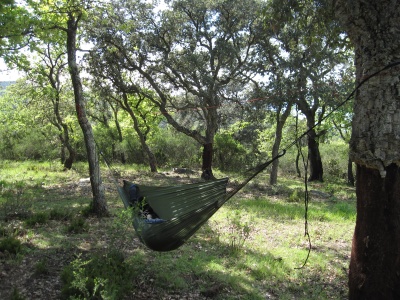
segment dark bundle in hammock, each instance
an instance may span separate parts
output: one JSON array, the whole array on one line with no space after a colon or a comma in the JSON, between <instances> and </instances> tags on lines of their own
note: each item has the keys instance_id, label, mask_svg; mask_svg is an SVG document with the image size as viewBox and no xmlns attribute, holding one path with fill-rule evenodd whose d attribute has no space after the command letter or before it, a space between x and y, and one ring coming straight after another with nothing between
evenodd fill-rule
<instances>
[{"instance_id":1,"label":"dark bundle in hammock","mask_svg":"<svg viewBox=\"0 0 400 300\"><path fill-rule=\"evenodd\" d=\"M132 182L124 181L124 186L117 189L126 208L133 206L135 215L133 224L141 242L151 249L157 251L169 251L178 248L198 230L230 197L226 192L226 186L229 179L225 178L220 180L181 185L157 187L155 186L136 186ZM153 217L156 215L156 219L147 219L143 212L144 207L152 209ZM139 201L132 199L132 188L139 188L140 197Z\"/></svg>"}]
</instances>

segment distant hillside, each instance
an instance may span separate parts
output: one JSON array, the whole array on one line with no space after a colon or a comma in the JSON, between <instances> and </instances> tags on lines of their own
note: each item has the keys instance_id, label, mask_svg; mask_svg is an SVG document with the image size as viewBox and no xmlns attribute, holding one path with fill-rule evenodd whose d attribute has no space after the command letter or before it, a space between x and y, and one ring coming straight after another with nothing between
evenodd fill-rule
<instances>
[{"instance_id":1,"label":"distant hillside","mask_svg":"<svg viewBox=\"0 0 400 300\"><path fill-rule=\"evenodd\" d=\"M8 88L8 86L16 83L16 81L0 81L0 93L1 95L7 86Z\"/></svg>"},{"instance_id":2,"label":"distant hillside","mask_svg":"<svg viewBox=\"0 0 400 300\"><path fill-rule=\"evenodd\" d=\"M10 85L14 84L17 82L15 81L0 81L0 88L3 89Z\"/></svg>"}]
</instances>

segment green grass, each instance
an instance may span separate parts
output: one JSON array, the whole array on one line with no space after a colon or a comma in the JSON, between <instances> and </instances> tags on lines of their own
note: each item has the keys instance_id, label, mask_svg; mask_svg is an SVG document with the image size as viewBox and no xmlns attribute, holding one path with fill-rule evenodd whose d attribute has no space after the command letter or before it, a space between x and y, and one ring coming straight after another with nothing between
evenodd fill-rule
<instances>
[{"instance_id":1,"label":"green grass","mask_svg":"<svg viewBox=\"0 0 400 300\"><path fill-rule=\"evenodd\" d=\"M119 299L124 295L129 298L142 293L158 298L168 295L178 298L188 297L194 299L201 296L212 295L214 299L341 299L347 298L347 272L352 234L355 222L355 204L354 189L345 186L340 180L309 184L309 189L331 194L328 198L311 197L308 209L308 225L312 248L307 264L301 268L308 254L308 241L304 235L305 226L304 222L303 181L294 177L281 177L277 186L271 187L266 184L268 177L262 174L228 202L185 244L175 251L163 253L149 251L138 240L132 227L128 212L123 209L111 179L104 178L108 202L112 217L99 219L82 213L88 207L91 198L90 187L79 185L79 178L85 177L86 167L82 164L72 171L64 171L57 163L13 162L2 162L0 172L0 183L2 187L0 205L0 244L6 245L5 239L17 239L15 250L33 263L29 270L39 278L51 276L63 276L63 293L65 297L85 297L90 294L102 293L111 299ZM139 183L174 184L178 179L174 177L161 176L117 166L119 172L124 178L135 180ZM29 207L26 218L10 215L6 221L5 212ZM59 252L69 253L62 267L53 272L52 264L60 260ZM23 264L19 260L12 263L23 268ZM0 259L13 260L12 255ZM15 206L15 199L19 199L20 205ZM25 287L21 286L16 289L21 292ZM188 179L183 176L180 183ZM105 168L103 174L108 174Z\"/></svg>"}]
</instances>

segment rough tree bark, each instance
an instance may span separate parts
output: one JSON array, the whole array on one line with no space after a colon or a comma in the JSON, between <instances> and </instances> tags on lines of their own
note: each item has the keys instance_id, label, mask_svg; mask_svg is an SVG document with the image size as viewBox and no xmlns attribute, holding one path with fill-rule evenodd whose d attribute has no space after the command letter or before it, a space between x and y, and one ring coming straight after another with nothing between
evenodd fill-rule
<instances>
[{"instance_id":1,"label":"rough tree bark","mask_svg":"<svg viewBox=\"0 0 400 300\"><path fill-rule=\"evenodd\" d=\"M400 149L400 70L399 66L389 68L373 77L368 77L384 67L400 60L400 6L397 1L381 0L337 0L335 4L338 16L344 25L355 47L356 61L356 75L358 83L368 78L356 93L350 150L350 156L357 166L356 182L357 204L357 216L352 248L349 276L349 299L400 299Z\"/></svg>"},{"instance_id":2,"label":"rough tree bark","mask_svg":"<svg viewBox=\"0 0 400 300\"><path fill-rule=\"evenodd\" d=\"M105 196L104 187L101 180L99 161L92 129L91 125L86 115L85 104L83 94L83 90L76 59L76 38L78 25L81 15L76 16L72 13L68 13L67 30L67 47L68 65L74 92L76 111L79 123L82 130L85 142L88 158L90 179L93 197L92 208L94 213L100 216L108 215L108 211Z\"/></svg>"}]
</instances>

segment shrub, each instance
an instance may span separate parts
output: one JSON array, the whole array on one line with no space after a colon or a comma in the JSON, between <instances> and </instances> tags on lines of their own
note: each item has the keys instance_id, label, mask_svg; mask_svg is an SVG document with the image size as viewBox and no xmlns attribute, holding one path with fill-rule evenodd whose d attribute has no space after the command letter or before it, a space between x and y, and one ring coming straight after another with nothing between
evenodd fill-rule
<instances>
[{"instance_id":1,"label":"shrub","mask_svg":"<svg viewBox=\"0 0 400 300\"><path fill-rule=\"evenodd\" d=\"M14 255L20 253L22 249L22 245L20 241L17 239L13 237L7 237L0 240L0 252L7 252Z\"/></svg>"},{"instance_id":2,"label":"shrub","mask_svg":"<svg viewBox=\"0 0 400 300\"><path fill-rule=\"evenodd\" d=\"M22 295L21 294L18 289L14 287L13 290L13 291L10 297L10 300L25 300L26 298Z\"/></svg>"},{"instance_id":3,"label":"shrub","mask_svg":"<svg viewBox=\"0 0 400 300\"><path fill-rule=\"evenodd\" d=\"M303 200L304 198L304 191L303 191L300 189L297 188L293 190L293 191L290 195L288 199L288 202L299 202Z\"/></svg>"},{"instance_id":4,"label":"shrub","mask_svg":"<svg viewBox=\"0 0 400 300\"><path fill-rule=\"evenodd\" d=\"M90 202L89 205L88 205L81 210L81 212L82 216L87 218L88 217L94 214L93 203L94 202Z\"/></svg>"},{"instance_id":5,"label":"shrub","mask_svg":"<svg viewBox=\"0 0 400 300\"><path fill-rule=\"evenodd\" d=\"M2 226L0 226L0 237L6 237L8 233L6 228L5 228Z\"/></svg>"},{"instance_id":6,"label":"shrub","mask_svg":"<svg viewBox=\"0 0 400 300\"><path fill-rule=\"evenodd\" d=\"M34 271L35 275L44 275L49 274L49 270L48 265L46 260L41 260L37 262L34 267Z\"/></svg>"},{"instance_id":7,"label":"shrub","mask_svg":"<svg viewBox=\"0 0 400 300\"><path fill-rule=\"evenodd\" d=\"M82 233L88 230L88 225L84 218L80 217L77 217L73 219L67 228L67 232L70 233Z\"/></svg>"},{"instance_id":8,"label":"shrub","mask_svg":"<svg viewBox=\"0 0 400 300\"><path fill-rule=\"evenodd\" d=\"M49 219L49 214L45 212L38 212L40 213L36 213L29 217L25 220L25 224L30 227L37 225L41 225L47 223Z\"/></svg>"},{"instance_id":9,"label":"shrub","mask_svg":"<svg viewBox=\"0 0 400 300\"><path fill-rule=\"evenodd\" d=\"M12 183L12 187L2 182L1 183L1 189L0 193L1 197L6 200L0 204L0 214L5 221L8 221L18 219L25 219L31 215L31 208L32 204L26 199L23 196L25 188L25 182L23 181Z\"/></svg>"},{"instance_id":10,"label":"shrub","mask_svg":"<svg viewBox=\"0 0 400 300\"><path fill-rule=\"evenodd\" d=\"M337 159L329 159L327 162L326 166L326 170L328 174L334 177L339 178L340 178L342 173L345 173L341 169L339 165L339 163Z\"/></svg>"},{"instance_id":11,"label":"shrub","mask_svg":"<svg viewBox=\"0 0 400 300\"><path fill-rule=\"evenodd\" d=\"M123 254L117 251L111 251L105 254L96 254L90 259L86 260L79 257L73 261L63 269L61 276L62 284L62 297L65 299L75 298L94 299L121 299L125 293L132 288L131 283L133 274L130 270L129 266L125 261Z\"/></svg>"},{"instance_id":12,"label":"shrub","mask_svg":"<svg viewBox=\"0 0 400 300\"><path fill-rule=\"evenodd\" d=\"M52 220L60 220L58 221L66 220L70 219L72 215L71 211L67 211L55 208L49 212L49 218Z\"/></svg>"},{"instance_id":13,"label":"shrub","mask_svg":"<svg viewBox=\"0 0 400 300\"><path fill-rule=\"evenodd\" d=\"M230 221L229 229L228 234L228 247L231 252L237 252L243 249L245 241L249 238L252 231L252 226L251 228L250 222L243 222L241 219L241 212L238 210L234 210L228 217Z\"/></svg>"},{"instance_id":14,"label":"shrub","mask_svg":"<svg viewBox=\"0 0 400 300\"><path fill-rule=\"evenodd\" d=\"M219 167L223 171L237 171L243 168L244 163L246 158L246 151L244 147L240 143L234 139L230 133L221 133L216 135L215 140L215 165Z\"/></svg>"},{"instance_id":15,"label":"shrub","mask_svg":"<svg viewBox=\"0 0 400 300\"><path fill-rule=\"evenodd\" d=\"M176 167L184 167L191 168L198 167L200 155L199 148L200 150L200 145L193 139L185 135L166 128L167 129L161 129L158 133L153 136L149 142L151 148L156 157L158 165L165 167L169 166Z\"/></svg>"}]
</instances>

